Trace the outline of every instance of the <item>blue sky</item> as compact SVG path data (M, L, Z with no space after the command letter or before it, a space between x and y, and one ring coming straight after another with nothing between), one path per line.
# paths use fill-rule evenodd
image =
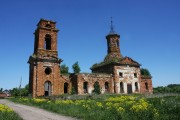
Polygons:
M115 31L121 35L120 42L121 52L123 56L128 56L142 64L142 68L148 68L153 77L153 83L154 87L159 86L165 86L169 84L180 84L180 6L180 0L50 0L6 0L2 0L0 4L0 53L1 57L0 62L1 69L0 70L0 88L8 89L18 87L22 75L22 86L24 86L28 83L29 77L29 66L27 63L29 57L33 52L34 36L33 34L40 19L41 18L57 21L57 28L60 30L58 34L58 43L59 57L64 60L63 64L66 64L72 73L72 64L78 61L81 68L81 72L91 72L89 68L95 63L101 62L107 53L106 42L105 36L107 35L110 30L110 17L113 17L113 20Z

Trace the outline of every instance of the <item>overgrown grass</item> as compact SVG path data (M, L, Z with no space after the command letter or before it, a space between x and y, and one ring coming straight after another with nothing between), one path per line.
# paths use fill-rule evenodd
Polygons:
M44 109L58 113L79 118L86 120L110 120L108 119L115 120L149 120L170 120L168 119L179 120L180 118L180 96L171 97L153 98L145 98L140 95L127 96L117 95L110 95L80 96L72 96L65 95L57 97L57 99L53 98L52 97L48 99L38 98L15 98L11 99L12 101L24 104L30 105L37 106Z
M149 98L148 101L155 106L155 107L159 112L160 116L159 117L160 120L180 120L180 96L165 96L167 97L157 98L158 97L154 98Z
M15 113L12 109L2 104L0 104L0 120L22 120L19 116L19 115Z

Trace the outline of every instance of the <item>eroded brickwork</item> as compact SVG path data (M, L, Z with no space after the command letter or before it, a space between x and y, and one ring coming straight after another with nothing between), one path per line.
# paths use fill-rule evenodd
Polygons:
M60 64L62 60L58 58L57 43L57 37L58 29L56 29L56 22L48 20L41 19L37 25L37 29L35 31L34 53L30 57L28 62L30 66L29 67L29 80L30 92L33 97L42 96L60 95L61 94L70 93L73 89L79 94L91 94L94 89L94 85L97 81L101 90L101 94L108 93L124 94L137 93L153 93L152 82L151 77L141 76L140 69L140 64L132 59L128 57L123 57L120 51L120 36L112 30L110 32L106 37L108 49L107 54L104 59L104 61L98 64L92 65L91 69L93 73L85 73L66 75L61 75L60 70Z
M112 75L108 74L92 74L88 73L84 74L83 73L75 75L74 74L74 78L73 76L72 81L77 81L75 82L77 86L76 88L77 90L78 95L79 94L91 94L94 89L94 86L95 82L98 82L100 86L101 91L102 95L104 93L114 93L114 83Z
M132 67L128 65L126 66L115 66L114 69L115 73L115 77L116 87L115 86L116 93L139 93L140 91L140 79L141 81L140 68L138 67ZM129 89L133 89L131 91L127 89L129 88L127 87L132 87L130 88Z
M29 79L30 89L30 93L31 93L33 97L40 96L58 95L62 93L63 93L59 87L61 87L63 84L63 80L60 79L62 79L60 76L60 64L62 60L58 58L57 59L58 54L57 49L57 33L58 31L55 26L56 23L55 22L42 19L41 19L37 26L37 28L34 34L35 36L34 48L34 52L32 56L30 56L29 61L28 61L30 65L30 75Z
M144 94L148 93L152 94L153 92L152 82L151 77L143 76L141 76L141 80L140 84L141 88L141 93Z

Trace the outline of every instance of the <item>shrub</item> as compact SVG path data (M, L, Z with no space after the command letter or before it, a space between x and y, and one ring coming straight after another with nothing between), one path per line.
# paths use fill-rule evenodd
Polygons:
M92 92L96 94L100 94L101 93L100 86L98 82L95 82L94 85L94 90Z
M61 74L68 74L69 72L69 68L64 64L60 66L61 70L60 68L61 71Z
M147 76L151 76L151 75L148 69L142 68L141 69L141 75Z

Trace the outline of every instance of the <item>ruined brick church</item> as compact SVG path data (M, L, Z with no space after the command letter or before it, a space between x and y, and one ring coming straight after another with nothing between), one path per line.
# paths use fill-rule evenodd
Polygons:
M102 94L107 93L123 94L138 93L144 94L145 93L152 93L152 81L150 76L145 76L141 75L140 68L141 65L136 61L129 57L123 57L120 51L120 35L114 31L112 25L110 32L106 37L107 43L107 54L104 59L101 63L95 64L91 67L92 73L83 73L67 75L62 75L60 72L61 69L60 66L62 59L58 58L57 41L57 36L58 30L56 27L56 22L49 20L41 19L37 25L37 29L35 31L34 52L29 58L29 84L30 92L33 97L42 96L47 96L58 95L72 92L71 91L73 87L77 94L91 94L94 88L94 83L99 84Z

